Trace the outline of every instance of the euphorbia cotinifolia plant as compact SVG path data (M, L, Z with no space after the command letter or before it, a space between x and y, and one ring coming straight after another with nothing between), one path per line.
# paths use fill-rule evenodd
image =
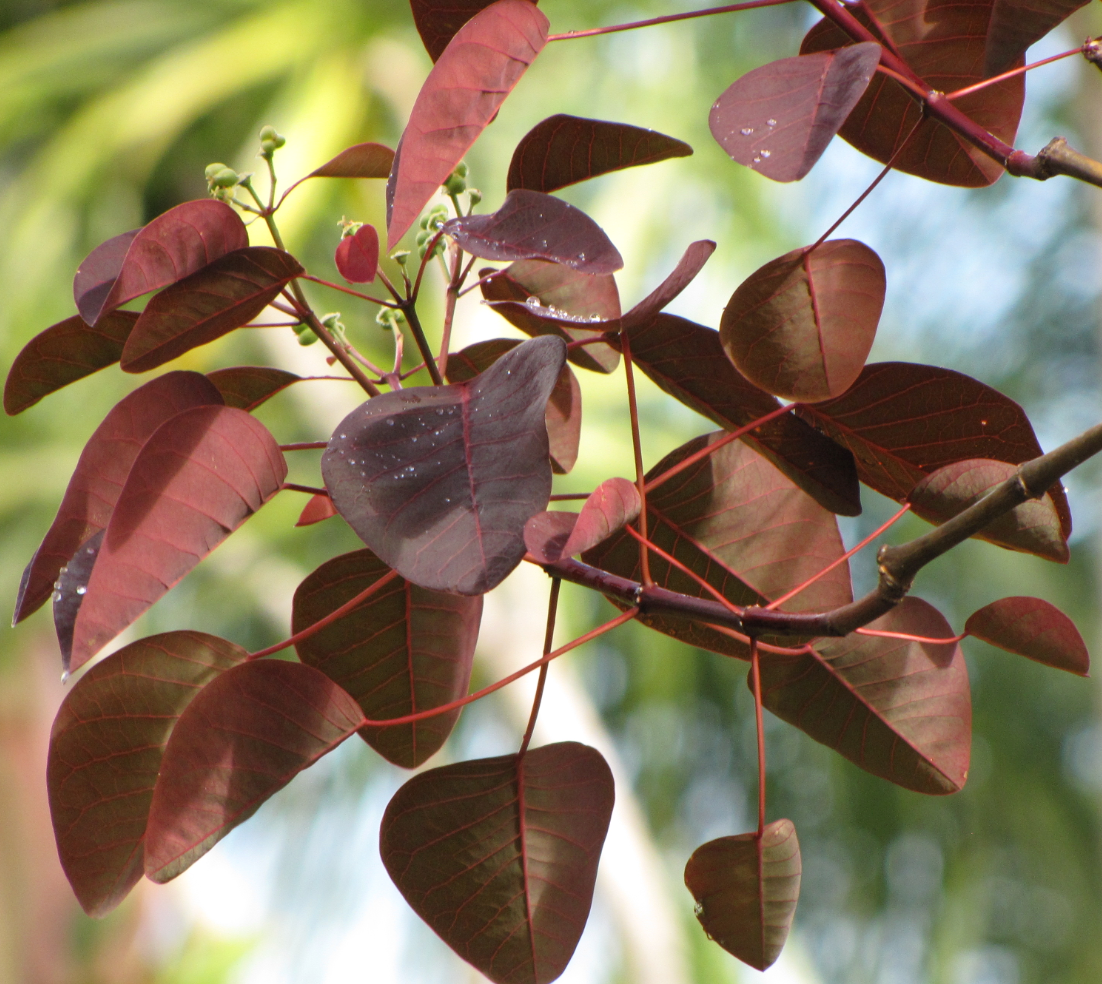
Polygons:
M245 325L287 326L304 344L319 341L367 397L325 441L283 446L250 412L301 378L270 366L230 366L205 374L170 369L136 388L108 413L85 447L55 519L21 580L15 622L50 601L66 674L82 667L276 494L309 495L299 524L347 522L366 546L326 562L297 587L288 640L258 652L189 628L136 640L93 665L72 685L53 726L47 780L59 855L81 905L94 916L113 909L143 874L160 883L176 877L299 772L354 735L399 767L418 768L443 746L463 706L538 669L532 719L516 753L419 771L390 801L380 831L381 860L411 907L461 956L497 983L543 984L564 971L585 924L615 794L610 769L596 750L574 742L529 746L550 661L631 619L724 658L745 660L758 715L758 827L701 845L684 870L705 933L741 960L762 969L778 958L797 905L802 860L793 823L767 815L762 707L884 780L933 796L958 792L968 779L971 717L968 675L958 642L967 634L1056 668L1085 676L1089 655L1069 618L1038 598L1006 597L972 614L959 634L909 587L920 568L970 536L1063 563L1072 522L1060 477L1102 448L1102 424L1044 455L1022 408L986 385L950 369L898 362L865 365L885 298L885 267L869 246L830 234L766 264L735 289L714 330L663 311L707 263L715 243L692 242L665 281L625 312L614 279L622 257L595 222L553 192L596 175L693 153L681 140L621 123L559 115L539 122L516 147L496 211L480 211L462 158L547 43L777 3L765 0L558 35L532 0L412 0L412 16L434 62L397 147L354 145L301 179L378 179L387 204L386 250L372 226L347 221L334 258L341 286L296 260L279 233L275 162L283 138L268 126L261 134L264 182L216 164L207 169L210 198L186 202L94 249L75 273L76 314L33 338L10 369L3 399L10 415L116 361L126 372L148 373ZM1083 0L810 1L823 15L796 53L738 78L710 107L711 133L735 161L780 182L804 177L836 133L885 166L946 184L977 188L1008 174L1040 180L1059 174L1102 185L1102 167L1055 139L1035 157L1012 147L1024 97L1025 49L1074 11ZM542 567L552 581L544 654L510 677L468 693L484 595L524 562ZM609 478L587 495L553 495L554 475L569 472L577 456L582 405L575 372L624 373L637 474ZM860 482L934 524L923 537L877 553L877 588L855 601L836 517L860 512ZM638 372L701 415L702 433L643 472L633 381ZM341 291L393 333L394 362L374 366L335 316L319 317L302 289L305 280ZM556 648L552 641L561 580L601 592L618 612L603 626ZM456 299L475 289L500 317L505 337L450 351ZM288 485L285 453L324 447L317 486ZM420 302L438 258L446 272L442 323L424 325ZM275 246L250 246L244 218L266 224ZM547 507L561 499L582 499L578 513ZM1093 40L1067 54L1098 55Z

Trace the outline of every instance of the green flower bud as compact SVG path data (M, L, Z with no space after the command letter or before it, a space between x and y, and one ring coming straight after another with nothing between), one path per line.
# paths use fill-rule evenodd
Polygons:
M390 254L390 258L395 262L404 267L406 264L411 251L407 250L397 250Z
M222 163L212 163L207 166L205 170L205 178L208 183L209 184L213 182L213 178L223 170L227 170L227 166Z
M446 192L450 195L458 195L462 193L466 190L466 181L455 173L452 173L445 182L443 186Z
M298 341L301 346L308 346L318 342L318 337L311 329L307 328L305 330L298 334Z
M285 145L286 139L276 131L274 127L267 125L262 128L259 135L262 142L270 142L274 145L274 149L280 149Z
M384 330L394 330L406 321L402 312L392 308L385 307L380 309L376 316L376 323L380 325Z
M426 230L419 232L416 238L416 244L418 247L422 247L436 234Z
M472 207L478 204L482 201L482 193L477 189L471 187L468 191L469 200Z
M241 179L237 172L228 167L225 167L208 178L208 182L212 187L221 188L231 188L237 185Z

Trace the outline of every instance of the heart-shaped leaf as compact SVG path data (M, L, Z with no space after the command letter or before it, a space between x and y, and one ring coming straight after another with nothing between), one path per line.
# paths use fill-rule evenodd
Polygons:
M482 600L418 587L398 577L350 612L295 645L302 662L318 668L356 699L368 720L382 720L432 709L466 696L482 612ZM312 573L295 591L292 630L298 633L329 615L391 571L369 551L362 550L332 559ZM418 722L389 728L365 727L359 732L365 741L391 762L407 768L417 768L443 745L459 717L459 709Z
M552 486L544 408L565 363L565 345L560 339L540 338L523 343L469 383L394 391L365 402L342 421L322 458L322 474L336 508L370 549L400 575L423 587L469 595L486 593L508 575L524 556L523 527L528 518L546 506Z
M981 459L971 459L946 466L932 473L917 484L908 497L915 513L931 522L941 524L978 501L996 486L1013 477L1017 470L1015 466L1004 462ZM1034 554L1061 563L1067 563L1070 555L1056 507L1050 495L1046 494L1043 498L1026 502L987 526L975 537L1012 549Z
M511 261L529 259L540 259L562 264L581 272L592 274L610 274L623 267L622 257L600 227L581 210L560 199L534 191L518 189L509 192L503 204L495 213L454 218L445 223L443 229L467 252L484 259Z
M624 478L613 478L605 481L586 499L580 514L564 512L544 512L532 517L525 526L525 540L528 550L541 561L552 562L591 550L638 517L641 510L641 502L636 485Z
M358 178L387 178L392 168L395 154L390 148L380 144L367 142L355 145L344 150L325 164L311 172L307 177Z
M530 0L497 0L465 22L453 36L420 90L398 148L387 187L387 227L388 249L392 249L417 218L418 214L496 115L502 103L547 42L548 20Z
M379 253L379 237L373 226L364 223L353 235L342 238L335 252L335 263L342 277L350 283L371 283L375 278L378 269Z
M247 323L264 309L290 281L305 271L289 253L269 247L246 247L223 256L196 272L165 289L149 301L130 334L123 351L121 364L124 371L136 373L148 371L172 360L194 348L208 343Z
M509 191L520 188L548 193L587 179L626 168L654 163L676 157L690 156L694 151L688 144L658 132L628 125L559 114L544 120L525 135L515 149L509 167L507 185Z
M7 414L14 415L26 410L47 395L118 361L125 343L138 316L135 312L119 311L101 319L97 327L91 327L78 315L51 326L33 338L22 350L13 363L7 377L4 390L4 407Z
M1008 597L989 604L971 615L965 626L966 633L1007 651L1082 676L1089 676L1089 655L1083 639L1072 621L1052 605L1038 598L1026 597Z
M772 654L761 662L763 704L773 713L866 770L907 789L929 794L946 794L960 791L968 775L971 735L971 707L967 669L958 643L934 644L894 638L853 634L841 639L818 641L814 652L793 658ZM932 606L914 597L906 597L893 611L869 624L868 628L929 638L954 638L949 624Z
M223 406L200 406L184 411L169 419L146 441L131 468L114 509L74 629L71 667L79 667L152 605L243 522L281 489L287 465L271 433L245 411Z
M297 527L303 527L316 524L332 517L339 515L328 494L315 494L308 501L295 525Z
M415 24L427 51L434 62L438 60L452 38L473 16L490 5L494 0L411 0L410 4Z
M788 935L798 900L802 868L798 839L793 823L785 818L766 825L760 838L754 833L718 838L699 847L690 858L685 868L684 881L696 901L698 919L709 937L740 960L761 971L772 965L779 956Z
M299 375L276 368L264 366L240 366L209 372L206 377L218 388L227 405L250 412L287 387L303 379Z
M732 159L780 183L800 180L811 170L868 86L879 62L881 49L877 43L865 42L833 51L781 59L755 69L734 82L713 105L708 122L713 136Z
M562 974L578 942L589 913L600 854L612 812L615 791L610 770L598 751L579 743L563 742L529 750L525 753L458 763L416 775L399 790L386 809L380 830L380 851L387 871L412 908L458 954L497 984L546 984Z
M204 685L245 658L245 650L228 641L198 632L180 631L145 638L123 648L89 670L74 686L60 707L52 729L47 767L47 788L60 861L78 899L87 914L99 917L114 909L144 873L144 838L149 809L164 747L180 714Z
M145 875L159 884L175 878L214 846L228 832L252 816L263 803L299 773L353 734L364 719L356 702L320 671L305 665L279 660L260 660L233 667L214 679L195 697L180 716L166 746L151 805L145 839Z
M884 267L874 250L855 240L829 240L813 250L795 250L763 266L740 285L731 298L721 320L720 334L725 352L743 375L766 391L788 400L814 402L842 395L859 376L872 345L884 302L886 283Z
M990 77L1012 68L1032 45L1086 4L1087 0L996 0L992 3L985 49L984 74Z
M75 275L73 288L75 304L84 321L91 325L96 322L103 306L117 279L130 246L134 239L142 230L135 229L116 236L99 245L82 261Z
M38 609L51 595L54 583L69 560L90 537L106 528L132 464L148 438L165 422L188 408L222 404L221 394L203 375L191 372L170 372L151 381L127 396L116 405L89 439L81 455L53 523L23 574L14 616L15 624Z

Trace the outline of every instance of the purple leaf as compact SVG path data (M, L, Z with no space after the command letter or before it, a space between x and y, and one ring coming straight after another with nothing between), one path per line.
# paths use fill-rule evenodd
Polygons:
M971 615L965 626L966 633L1007 651L1084 677L1089 675L1089 655L1083 639L1072 621L1050 603L1031 597L1008 597L989 604Z
M114 237L98 246L82 261L75 275L73 289L76 306L84 321L91 325L97 321L102 308L118 277L131 244L142 229L135 229Z
M637 304L623 316L622 323L627 330L646 324L676 298L695 278L715 250L716 244L708 239L690 244L674 270L653 292Z
M525 540L529 551L541 561L554 562L564 557L574 556L590 550L606 540L614 533L637 518L641 510L641 501L635 484L622 477L605 480L585 501L580 514L564 512L545 512L532 517L525 528Z
M395 152L384 145L369 142L355 145L344 150L325 164L311 172L306 178L321 177L344 178L387 178L393 165Z
M216 386L223 396L226 405L251 412L276 394L297 382L301 381L302 377L287 371L265 366L241 366L212 371L205 375Z

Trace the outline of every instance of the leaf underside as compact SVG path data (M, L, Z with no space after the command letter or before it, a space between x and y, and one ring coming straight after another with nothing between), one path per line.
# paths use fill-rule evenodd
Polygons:
M1010 597L1001 599L982 608L969 617L965 627L967 633L1004 650L1080 676L1089 676L1089 655L1083 639L1072 621L1050 603L1031 597Z

